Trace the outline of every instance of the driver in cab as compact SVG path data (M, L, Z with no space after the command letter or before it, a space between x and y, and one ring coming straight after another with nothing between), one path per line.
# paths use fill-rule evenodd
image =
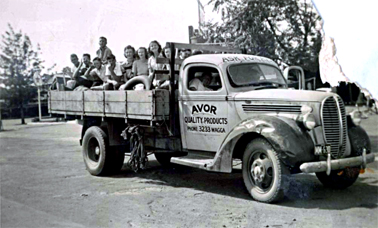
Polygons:
M189 90L194 91L213 91L209 86L212 81L212 76L211 72L203 72L202 75L191 80L189 84Z

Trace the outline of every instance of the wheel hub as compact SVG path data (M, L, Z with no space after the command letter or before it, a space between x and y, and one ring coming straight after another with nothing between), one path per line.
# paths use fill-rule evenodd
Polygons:
M261 160L259 159L260 160L255 160L252 165L251 170L252 177L253 177L255 181L260 182L260 183L263 182L264 178L266 174L266 170Z
M97 146L95 149L95 155L98 156L100 155L100 148Z

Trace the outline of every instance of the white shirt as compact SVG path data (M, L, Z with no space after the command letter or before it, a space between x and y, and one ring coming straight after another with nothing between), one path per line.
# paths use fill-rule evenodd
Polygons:
M213 91L212 89L208 88L203 85L202 81L197 78L194 78L194 79L190 81L189 86L189 90L196 91Z
M122 74L121 65L119 62L116 62L115 65L115 67L113 71L114 71L115 75L120 77L124 74ZM108 68L110 65L110 63L106 65L106 71L105 75L107 76L111 76L111 74Z
M73 72L74 74L77 69L78 69L74 64L71 68L71 74L70 75L72 79L73 76Z
M90 73L91 76L98 76L102 81L106 82L107 80L107 78L105 72L105 66L103 65L99 71L97 68L92 69Z

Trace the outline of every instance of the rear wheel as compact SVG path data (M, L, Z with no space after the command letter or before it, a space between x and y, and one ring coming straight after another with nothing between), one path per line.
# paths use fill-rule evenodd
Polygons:
M284 166L280 161L277 153L268 141L262 138L257 138L248 144L243 155L242 167L243 179L246 187L251 196L256 200L262 202L269 203L277 201L283 198L284 194L283 191L283 174Z
M348 168L341 170L332 170L329 176L325 173L327 172L322 172L316 173L316 175L320 182L326 187L332 188L335 189L344 189L354 184L354 183L357 179L359 175L360 169L359 167L348 167Z
M124 158L124 154L122 150L119 149L122 147L109 147L106 134L99 126L93 126L88 128L84 135L82 148L83 158L87 169L92 175L99 176L116 173L121 169L123 164Z

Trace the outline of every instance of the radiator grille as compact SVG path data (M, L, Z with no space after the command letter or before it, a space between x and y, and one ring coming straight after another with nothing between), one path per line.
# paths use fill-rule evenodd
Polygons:
M253 105L243 104L242 107L245 112L276 112L295 113L301 113L301 106L287 105Z
M345 108L343 103L340 98L329 97L323 102L322 113L322 119L325 138L327 143L331 144L331 156L334 158L339 158L343 156L345 151L346 145L346 125Z
M342 157L344 154L346 149L347 137L347 128L346 113L344 104L341 98L339 97L337 97L339 106L340 108L341 115L342 121L342 140L341 144L342 144L341 150L339 154L339 157Z

